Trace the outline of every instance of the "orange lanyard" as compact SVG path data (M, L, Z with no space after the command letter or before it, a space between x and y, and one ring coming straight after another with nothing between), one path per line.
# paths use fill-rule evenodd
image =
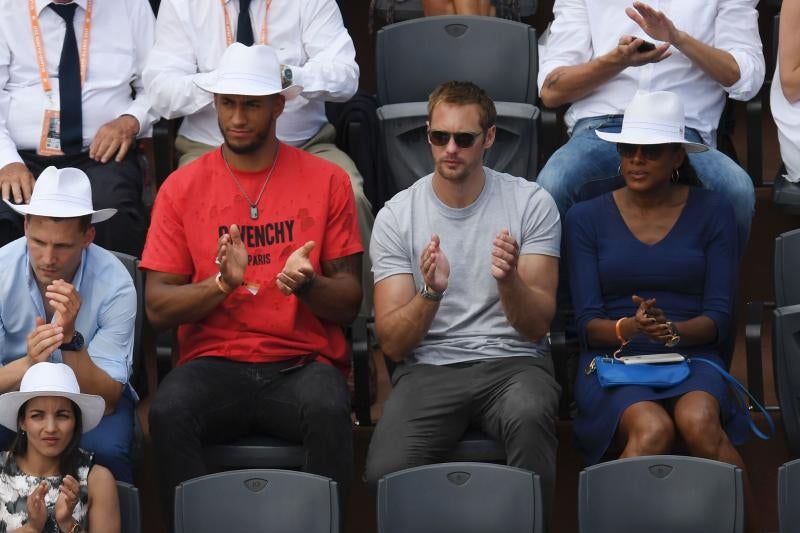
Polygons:
M230 17L226 7L226 0L220 0L224 15L226 42L227 46L230 46L234 41ZM260 34L259 44L267 44L267 17L272 1L273 0L265 0L265 12Z
M38 14L36 9L35 0L29 0L29 9L36 53L42 85L45 92L49 94L52 90L52 86L50 82L42 40ZM89 38L91 27L91 20L93 0L88 0L86 10L81 40L79 62L80 60L80 69L81 85L85 81L86 77L88 62L88 54Z

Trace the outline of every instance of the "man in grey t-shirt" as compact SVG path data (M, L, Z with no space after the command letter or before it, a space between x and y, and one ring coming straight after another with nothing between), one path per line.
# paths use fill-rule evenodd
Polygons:
M554 426L560 389L554 379L546 335L555 310L560 234L559 214L551 196L536 184L482 167L483 153L495 142L495 106L483 90L468 82L448 82L430 95L428 133L436 170L387 202L376 219L370 249L375 279L375 321L383 352L399 364L393 375L394 386L374 433L367 458L366 475L370 483L395 470L443 461L472 424L504 444L509 464L541 474L546 506L553 500L557 439Z

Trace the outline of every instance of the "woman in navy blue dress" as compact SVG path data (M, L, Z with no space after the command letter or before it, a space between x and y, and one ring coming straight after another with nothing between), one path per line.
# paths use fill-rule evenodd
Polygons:
M674 352L710 359L722 365L720 349L734 334L733 311L738 259L736 224L732 207L712 191L693 186L698 184L685 153L706 150L705 146L683 141L684 106L675 93L637 93L626 111L621 134L597 133L602 138L617 144L625 187L571 207L566 218L567 258L569 278L582 347L575 392L578 411L574 424L577 447L589 464L597 463L615 442L624 457L670 453L679 438L692 455L732 463L744 469L744 462L735 447L747 438L747 413L729 396L724 379L710 365L691 365L691 376L679 385L658 389L645 386L601 387L595 374L584 372L595 354L611 354L623 344L622 355Z

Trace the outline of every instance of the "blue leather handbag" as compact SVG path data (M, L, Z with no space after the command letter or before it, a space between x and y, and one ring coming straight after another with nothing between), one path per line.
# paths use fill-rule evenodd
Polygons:
M593 366L599 382L602 387L610 387L624 385L643 385L658 388L665 388L678 384L687 379L690 373L690 369L687 360L673 363L645 364L627 364L615 358L606 356L596 356L590 366L589 372Z

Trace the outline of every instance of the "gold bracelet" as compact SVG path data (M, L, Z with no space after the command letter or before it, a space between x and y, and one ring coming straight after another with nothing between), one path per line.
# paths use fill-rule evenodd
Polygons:
M221 292L227 295L232 293L233 289L228 286L225 282L222 277L222 273L220 271L215 278L216 283Z

